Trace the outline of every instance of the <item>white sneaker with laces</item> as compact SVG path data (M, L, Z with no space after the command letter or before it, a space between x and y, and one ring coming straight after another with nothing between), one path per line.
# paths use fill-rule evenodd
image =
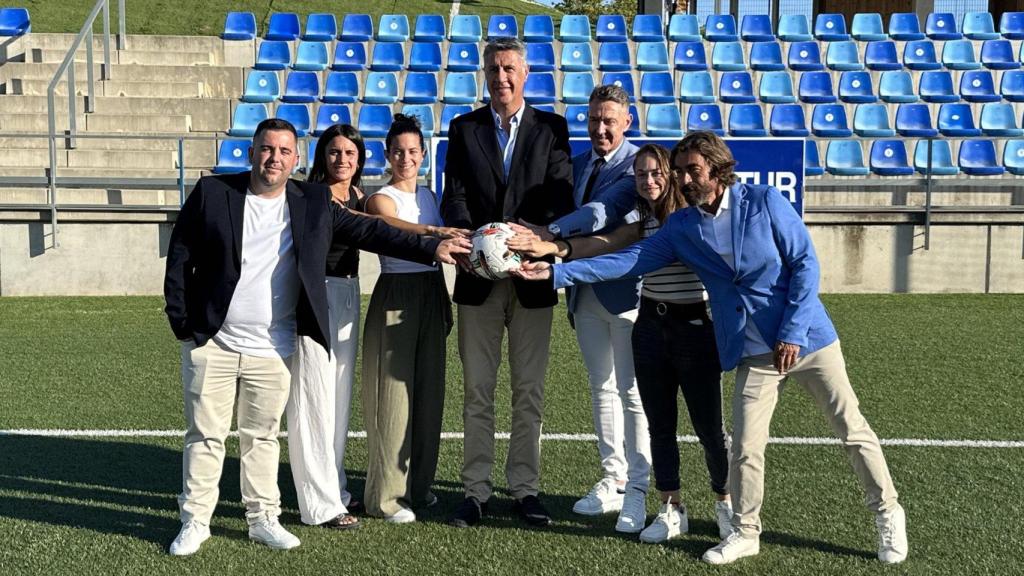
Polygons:
M640 488L629 487L624 496L621 510L616 523L615 530L621 533L637 533L642 531L646 522L646 492Z
M894 510L876 515L875 521L879 536L878 555L879 560L887 564L895 564L904 561L908 555L908 542L906 532L906 518L904 509L898 505Z
M728 564L745 557L756 555L759 553L759 537L748 538L743 536L737 531L733 531L718 545L706 551L702 557L703 561L714 565Z
M594 516L621 510L623 505L624 495L614 478L604 478L596 484L587 495L575 502L573 512L583 515Z
M715 511L717 524L720 538L724 540L733 530L731 522L733 511L730 500L715 501Z
M250 524L248 532L249 538L255 542L265 545L272 549L279 550L290 550L300 545L300 539L289 532L281 525L276 517L268 516Z
M688 532L688 516L684 506L669 501L665 502L655 519L641 532L639 537L640 541L647 543L661 543L680 535Z
M416 514L410 509L402 507L399 511L392 515L383 517L386 522L399 524L416 522Z
M170 546L169 550L169 554L173 556L186 556L196 553L200 547L210 536L209 526L194 520L192 520L183 524L181 530Z

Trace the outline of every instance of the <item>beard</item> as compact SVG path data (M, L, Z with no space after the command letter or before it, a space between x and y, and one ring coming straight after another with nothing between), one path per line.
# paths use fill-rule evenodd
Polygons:
M681 192L690 206L701 206L709 203L714 194L714 189L710 184L704 185L694 182L681 186Z

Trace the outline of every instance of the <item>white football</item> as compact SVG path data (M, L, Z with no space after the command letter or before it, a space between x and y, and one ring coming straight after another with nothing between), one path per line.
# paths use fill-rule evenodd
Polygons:
M510 271L519 268L521 261L521 255L508 249L506 242L515 234L511 227L503 223L489 223L477 229L473 234L471 238L472 247L469 258L472 272L483 278L494 280L508 277Z

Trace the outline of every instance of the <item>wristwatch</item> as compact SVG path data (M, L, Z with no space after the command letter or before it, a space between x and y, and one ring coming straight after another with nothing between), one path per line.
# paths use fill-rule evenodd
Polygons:
M554 238L560 238L561 234L560 233L560 228L557 224L553 223L548 226L548 231L552 234Z

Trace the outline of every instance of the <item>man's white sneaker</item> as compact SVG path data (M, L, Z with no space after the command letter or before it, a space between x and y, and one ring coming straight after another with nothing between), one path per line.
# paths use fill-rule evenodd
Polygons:
M286 530L279 522L277 518L267 516L249 525L248 535L250 539L258 543L263 544L275 550L288 550L296 547L300 545L300 540L295 536Z
M640 488L629 487L624 496L621 510L616 523L615 530L621 533L637 533L643 530L646 520L646 492Z
M386 522L399 524L406 523L412 523L416 521L416 514L410 509L402 507L399 511L392 515L383 517Z
M908 542L906 532L906 518L904 509L898 505L894 510L876 515L876 526L879 536L878 557L883 563L892 564L900 563L906 559L908 554Z
M720 538L724 540L733 530L731 522L733 510L729 499L715 502L715 514Z
M685 507L669 501L662 506L661 510L651 524L642 531L639 537L640 541L647 543L659 543L664 542L688 531L688 519Z
M193 520L183 524L179 533L170 546L169 550L169 554L173 556L185 556L193 554L197 552L202 544L210 537L210 531L208 525Z
M624 495L614 478L604 478L596 484L587 495L575 502L573 512L583 515L594 516L621 510L623 505Z
M742 558L755 555L759 553L759 537L748 538L744 537L738 531L733 531L718 545L705 552L702 558L705 562L718 565L731 563Z

